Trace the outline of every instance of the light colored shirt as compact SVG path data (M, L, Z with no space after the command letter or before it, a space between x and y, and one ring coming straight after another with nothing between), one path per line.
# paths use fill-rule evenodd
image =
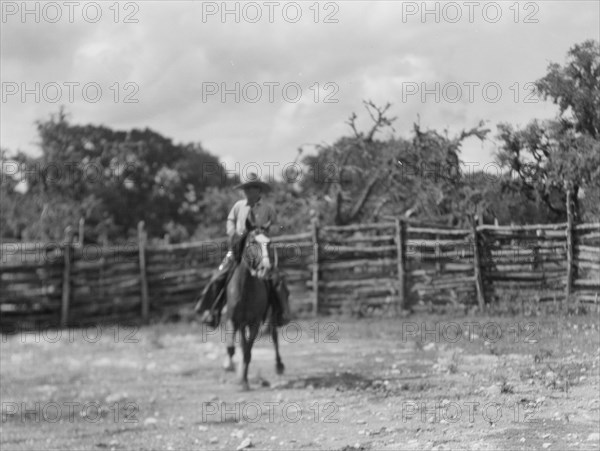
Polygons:
M227 218L227 235L230 237L236 233L242 235L247 232L246 225L246 221L252 209L254 220L254 224L258 227L262 227L267 228L276 222L276 214L274 208L269 204L262 201L261 198L251 209L246 199L242 199L234 204Z

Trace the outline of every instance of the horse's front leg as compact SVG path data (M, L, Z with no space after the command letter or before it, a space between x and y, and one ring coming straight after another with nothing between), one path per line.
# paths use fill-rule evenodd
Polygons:
M235 351L235 338L237 330L235 328L231 320L227 320L225 324L225 338L227 350L227 355L224 361L223 366L224 370L230 372L235 370L235 363L233 362L233 358Z
M259 330L260 324L257 323L243 327L240 331L241 337L241 343L243 354L243 369L241 382L243 390L248 390L250 389L248 381L248 372L249 366L251 359L251 352L253 344L258 334Z
M278 375L282 375L284 373L285 367L283 363L282 362L281 357L279 352L278 335L277 327L273 324L271 328L271 332L275 350L276 356L276 372Z

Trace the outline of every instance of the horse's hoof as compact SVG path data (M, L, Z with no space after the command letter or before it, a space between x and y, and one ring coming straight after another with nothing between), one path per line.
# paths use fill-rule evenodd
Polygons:
M276 372L279 376L280 375L284 374L285 369L285 365L283 363L279 363L277 364L276 365Z
M248 382L246 381L242 381L241 384L241 390L244 391L250 391L250 387Z

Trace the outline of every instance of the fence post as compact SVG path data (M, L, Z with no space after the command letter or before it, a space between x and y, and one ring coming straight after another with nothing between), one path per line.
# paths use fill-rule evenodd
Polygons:
M482 310L485 308L485 301L483 284L481 268L480 255L478 236L477 229L477 216L473 217L471 222L472 224L473 249L474 261L474 274L477 294L477 298L479 306Z
M71 277L72 255L72 251L73 231L71 226L67 226L65 229L65 236L64 240L63 253L64 260L63 273L62 296L61 313L61 326L65 327L68 323L69 310L71 298Z
M406 255L405 251L406 247L406 223L399 218L395 218L396 232L397 261L398 281L399 306L403 311L406 307L406 270L405 265L406 259Z
M319 253L318 230L318 222L317 218L313 218L311 221L312 240L313 246L313 269L312 274L313 296L313 312L315 316L318 314L319 296Z
M565 291L565 303L568 303L572 292L573 274L573 222L572 199L572 193L569 187L566 194L567 200L567 226L566 230L567 258L567 271Z
M139 262L141 292L141 312L143 321L147 322L149 314L149 307L148 288L146 270L146 266L145 251L147 239L147 234L144 228L144 221L140 221L138 224L138 240Z
M79 220L78 235L78 241L77 243L78 247L83 248L84 240L85 220L82 216Z
M435 259L435 264L436 274L440 274L442 270L441 259L441 246L439 240L440 240L440 236L436 234L435 237L435 247L434 251Z

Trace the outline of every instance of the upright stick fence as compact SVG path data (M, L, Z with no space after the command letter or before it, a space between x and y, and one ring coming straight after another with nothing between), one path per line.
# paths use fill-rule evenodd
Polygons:
M302 315L326 314L385 315L419 306L485 306L505 300L520 305L526 300L538 302L591 303L597 305L600 291L600 223L574 225L571 214L566 224L516 226L476 225L475 219L470 228L461 229L408 222L399 218L392 222L338 226L320 226L314 220L306 233L272 237L278 263L288 282L292 309ZM148 246L144 224L139 223L137 241L116 246L74 245L72 229L67 227L63 243L3 243L0 261L0 326L7 330L39 324L64 325L87 323L140 321L192 307L228 249L227 239L156 246Z

